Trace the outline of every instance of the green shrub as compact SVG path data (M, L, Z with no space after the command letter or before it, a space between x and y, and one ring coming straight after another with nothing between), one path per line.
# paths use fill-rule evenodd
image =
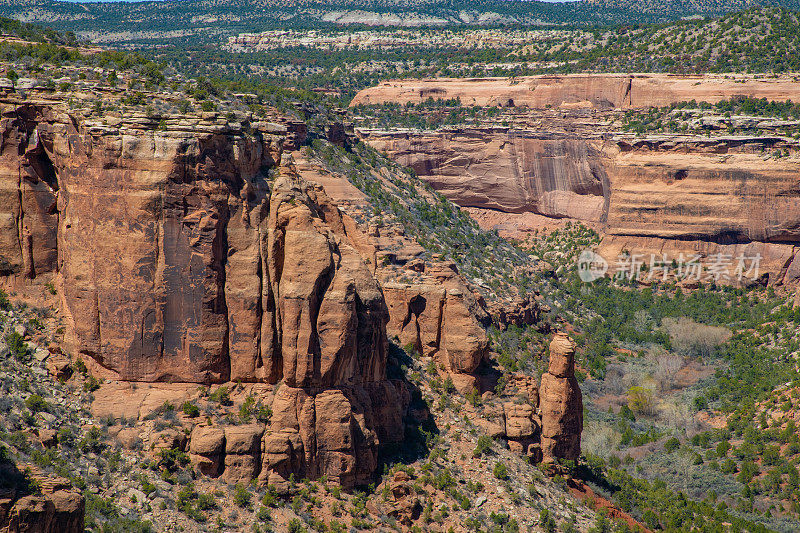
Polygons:
M49 406L42 396L35 394L31 394L25 401L26 406L31 412L35 413L49 410Z
M98 454L102 452L107 446L106 441L102 432L97 426L92 426L86 433L79 443L79 447L83 453L90 453L90 452Z
M497 479L504 480L508 479L508 471L506 465L503 463L498 461L495 465L493 469L493 474Z
M248 508L251 502L252 496L245 485L240 483L237 483L234 488L233 500L236 505L243 508Z
M193 418L199 416L200 412L199 408L192 402L186 400L181 407L183 413L187 416Z
M722 441L717 444L716 451L717 456L721 458L726 456L731 447L730 443L727 441Z
M0 289L0 310L6 311L10 310L12 306L7 294L4 290Z
M169 472L173 472L189 464L189 456L184 452L175 448L161 450L158 454L159 460L158 465Z
M487 435L481 435L478 439L475 449L473 452L473 457L479 457L490 452L491 452L494 442L492 438Z
M223 406L229 405L231 404L228 387L224 386L221 386L209 395L209 400L218 403Z
M216 509L218 506L214 497L213 494L198 494L195 503L196 507L200 510L209 510Z
M84 384L84 390L88 392L92 392L98 390L100 387L100 381L95 378L95 377L90 375L87 380Z
M295 518L288 523L287 531L290 533L308 533L308 530L304 527L303 527L302 523L299 519Z
M677 438L673 437L665 442L664 446L664 450L668 453L672 453L680 447L680 442Z
M12 356L18 360L23 360L27 358L28 352L28 347L24 340L23 336L15 331L12 331L6 335L4 340Z
M75 436L71 428L66 426L61 428L58 432L57 437L57 441L61 444L69 446L73 445L75 440Z

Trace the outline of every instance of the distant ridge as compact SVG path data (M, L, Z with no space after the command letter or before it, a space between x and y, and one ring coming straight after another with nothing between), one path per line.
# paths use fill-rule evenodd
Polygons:
M312 0L201 0L83 3L48 0L0 0L0 15L26 22L35 22L92 39L103 37L104 42L158 43L173 39L183 42L218 42L222 36L273 29L299 29L371 26L400 27L478 27L565 25L574 26L631 23L666 22L695 15L714 16L757 6L777 5L796 10L800 9L800 0L582 0L577 2L555 3L531 0Z

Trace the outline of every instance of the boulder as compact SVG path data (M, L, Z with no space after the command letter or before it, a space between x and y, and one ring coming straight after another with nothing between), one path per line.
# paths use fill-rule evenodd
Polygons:
M418 519L422 511L422 506L413 489L411 476L404 471L399 470L388 480L384 484L388 487L390 496L389 497L384 510L386 515L395 519L404 526L408 527L412 526L414 521ZM382 492L383 487L378 487L378 493Z
M78 490L72 488L67 480L60 478L40 477L41 494L20 497L10 505L6 514L0 518L0 528L9 533L82 533L84 529L84 518L85 502L84 498Z
M53 429L40 429L38 432L39 440L43 446L48 448L56 445L58 441L57 438L57 431Z
M528 404L504 403L505 429L506 438L519 440L533 437L537 433L539 429L534 421L534 411L532 406Z
M130 428L124 428L120 429L116 436L117 440L127 449L134 450L140 447L142 442L142 428L132 427Z
M192 431L189 443L190 459L194 469L200 473L212 477L218 477L222 472L222 468L224 464L225 442L225 432L223 428L198 425Z
M52 353L48 359L46 366L49 373L52 377L58 380L63 381L67 380L72 375L73 371L69 358L60 353Z
M539 393L536 377L521 373L516 373L511 376L510 383L513 388L516 389L517 393L521 396L536 409L539 405Z
M224 470L221 478L228 483L237 483L241 482L248 483L259 475L261 464L261 451L264 428L261 424L252 424L243 426L227 426L224 431L225 443Z

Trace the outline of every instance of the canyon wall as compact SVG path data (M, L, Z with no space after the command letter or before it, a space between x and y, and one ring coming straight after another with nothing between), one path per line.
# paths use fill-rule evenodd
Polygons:
M531 212L555 218L574 218L600 222L607 214L605 194L608 190L608 180L600 146L579 138L563 139L490 128L439 132L397 132L361 131L362 139L400 163L411 168L437 190L461 206L498 210L508 213Z
M598 250L611 262L624 250L645 255L666 253L673 258L683 254L761 256L760 273L767 275L761 282L792 283L800 282L800 263L796 245L800 240L800 171L797 141L778 135L653 135L642 138L621 134L613 123L620 108L662 104L689 99L714 101L739 95L764 96L781 100L797 99L795 83L785 79L757 80L749 77L741 83L719 76L681 78L661 75L627 76L632 84L627 99L607 96L619 91L620 75L573 76L525 78L523 82L546 84L548 98L524 102L533 106L562 106L558 109L514 109L503 118L521 121L518 127L495 125L451 127L434 131L358 129L362 139L398 162L411 167L435 189L471 212L486 228L496 228L513 237L523 237L527 232L565 220L581 221L601 232L604 238ZM441 81L411 81L364 90L354 100L362 103L379 95L401 103L411 101L419 86ZM505 97L501 86L509 80L494 79L486 81L443 80L462 91L459 98ZM435 98L453 98L454 92L435 92ZM776 150L789 153L791 157L770 157ZM531 94L546 94L540 84ZM522 91L517 85L508 85L510 91ZM571 107L580 100L589 107Z
M247 434L224 434L222 459L227 478L234 480L261 476L264 482L283 484L291 476L315 478L323 475L348 487L367 482L376 468L378 445L403 439L403 413L409 397L403 382L386 379L388 308L376 279L351 240L342 214L320 186L306 181L288 164L280 165L281 147L287 140L286 127L262 122L244 126L215 116L175 119L157 128L144 116L119 121L81 120L60 110L56 104L2 105L0 165L0 260L7 283L25 283L37 278L53 280L61 300L59 315L65 323L65 351L84 360L94 375L122 381L203 383L258 382L275 386L267 399L274 413L268 426Z
M694 76L662 74L573 74L569 75L546 75L511 78L484 78L466 79L444 78L416 80L394 80L360 91L350 105L393 103L418 103L431 99L459 99L463 105L494 106L526 106L532 108L561 107L630 108L668 105L675 102L694 100L714 103L733 95L774 100L800 100L800 81L788 76L765 80L739 75L720 75L710 74Z
M795 243L800 242L800 170L793 159L765 159L762 154L791 146L783 140L773 138L677 139L665 138L636 141L620 137L601 139L570 135L558 136L541 133L479 128L436 132L360 131L363 139L398 162L411 167L435 189L462 206L496 214L477 219L492 221L486 227L512 228L510 233L517 237L541 223L531 225L524 215L533 214L553 219L570 219L584 222L605 234L600 253L612 259L623 250L676 256L681 253L762 256L761 272L768 273L770 283L794 283L800 280L800 264Z

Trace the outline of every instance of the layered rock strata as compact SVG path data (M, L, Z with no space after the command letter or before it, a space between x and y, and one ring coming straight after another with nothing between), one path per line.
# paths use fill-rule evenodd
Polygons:
M11 281L53 276L59 289L67 352L84 359L94 373L122 381L219 383L228 381L261 382L277 386L270 426L199 432L188 446L199 471L235 482L259 476L266 482L279 484L292 474L313 479L323 475L346 486L366 482L376 467L378 444L403 438L403 385L386 380L388 310L380 288L349 236L341 213L319 186L303 181L291 165L284 165L275 179L288 128L266 123L239 124L214 116L168 120L160 127L144 115L121 122L77 119L55 104L25 104L0 107L3 142L0 152L0 265ZM288 136L291 144L302 131Z
M40 489L37 494L19 495L16 488L4 488L0 493L0 530L9 533L82 533L84 529L85 500L79 491L73 488L67 479L37 475L36 479ZM0 470L6 482L15 477L19 477L19 472L12 472L8 469L16 470L11 464L2 464Z
M459 99L463 105L545 108L558 107L629 108L669 105L674 102L694 100L713 103L734 95L775 100L797 99L800 89L800 82L789 76L764 81L753 77L708 74L695 76L660 74L572 74L568 75L547 75L507 78L392 80L361 91L352 100L351 105L393 103L421 103L431 98L444 100Z
M648 255L667 253L673 258L681 254L762 256L761 271L769 276L768 283L796 283L800 278L800 264L795 244L800 241L800 181L795 158L766 158L776 150L797 154L798 146L781 137L753 137L707 138L663 136L637 140L627 136L602 136L603 124L596 117L592 126L582 133L480 128L433 132L396 131L392 132L361 131L364 140L400 163L414 168L418 175L451 200L466 208L485 226L518 238L543 226L558 224L559 220L577 220L595 228L605 236L600 251L612 264L621 249ZM568 129L584 119L577 116L563 120L562 128Z
M694 119L697 129L710 133L639 135L622 133L619 122L624 110L636 110L691 101L712 103L745 97L800 102L798 80L788 76L767 79L748 75L580 74L518 78L398 80L360 91L352 105L459 99L462 105L497 106L504 108L494 124L484 118L480 124L429 131L399 129L391 131L359 130L360 137L401 164L413 167L417 174L450 199L464 207L485 227L518 238L544 227L558 226L561 220L578 220L598 230L605 237L598 250L611 263L622 250L648 257L666 253L673 259L683 255L761 257L760 279L747 279L746 283L794 284L800 281L800 262L796 246L800 239L800 181L797 170L798 143L785 132L793 121L745 116L700 115ZM740 134L723 134L728 127L738 130Z

